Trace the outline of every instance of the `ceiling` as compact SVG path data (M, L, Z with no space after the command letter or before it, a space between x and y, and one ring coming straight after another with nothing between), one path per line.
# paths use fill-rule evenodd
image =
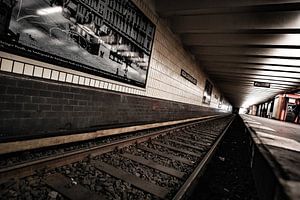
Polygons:
M156 0L155 5L156 9L160 16L168 21L174 33L180 35L182 42L198 60L199 64L209 76L214 85L220 89L225 97L236 107L246 107L250 105L262 102L281 92L290 90L300 88L300 1L292 0L181 0ZM254 81L270 83L270 88L254 87Z

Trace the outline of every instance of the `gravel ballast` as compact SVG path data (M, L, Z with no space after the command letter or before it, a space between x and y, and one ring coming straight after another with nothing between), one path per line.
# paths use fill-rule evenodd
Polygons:
M193 200L199 199L203 200L237 200L241 199L246 200L258 200L258 198L253 179L250 166L250 159L248 150L249 144L248 135L244 132L243 123L238 116L234 121L226 134L215 155L207 167L207 169L202 177L190 199Z

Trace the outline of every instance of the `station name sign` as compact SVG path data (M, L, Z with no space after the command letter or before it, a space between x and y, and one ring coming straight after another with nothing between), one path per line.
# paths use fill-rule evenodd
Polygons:
M182 69L181 70L181 76L183 77L195 85L197 85L197 79L196 79L193 77L188 73Z
M255 80L254 85L256 87L261 87L270 88L270 83L264 82L256 82Z

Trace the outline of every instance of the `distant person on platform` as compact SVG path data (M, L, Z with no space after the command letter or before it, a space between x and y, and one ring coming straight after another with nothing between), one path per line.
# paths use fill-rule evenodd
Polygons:
M300 99L296 99L296 105L294 109L293 110L293 111L295 115L294 121L297 125L300 121Z

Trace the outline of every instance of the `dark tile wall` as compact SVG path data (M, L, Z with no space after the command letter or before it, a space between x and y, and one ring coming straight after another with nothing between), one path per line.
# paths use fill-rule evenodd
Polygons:
M19 136L45 135L50 134L59 134L79 131L123 126L190 118L204 116L219 112L218 110L204 107L164 100L103 90L63 83L42 79L20 76L7 73L0 73L0 138Z

